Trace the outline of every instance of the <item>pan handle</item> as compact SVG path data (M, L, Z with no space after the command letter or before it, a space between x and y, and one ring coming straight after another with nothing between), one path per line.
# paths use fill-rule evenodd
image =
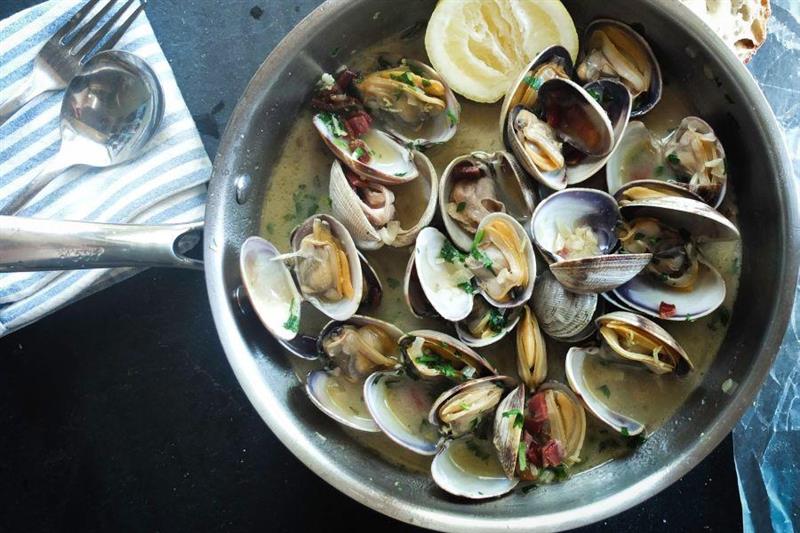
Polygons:
M121 267L171 267L195 269L203 269L203 262L183 255L202 240L203 222L164 225L107 224L86 222L58 221L8 216L0 216L0 272L20 272L54 270L72 270Z

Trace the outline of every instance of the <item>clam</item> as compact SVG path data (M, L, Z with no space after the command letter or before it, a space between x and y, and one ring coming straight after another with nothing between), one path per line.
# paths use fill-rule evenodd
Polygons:
M503 396L506 385L514 384L512 380L505 376L489 376L472 380L459 384L444 392L435 400L429 413L428 420L431 424L438 426L441 433L448 438L455 438L463 436L474 431L482 420L493 416L497 406Z
M518 482L506 478L487 434L497 406L503 396L505 387L512 383L508 377L493 376L463 383L443 393L436 401L430 412L429 421L438 425L445 439L431 466L432 477L439 487L452 494L472 499L480 499L499 496L511 490Z
M698 117L690 116L683 119L678 127L669 137L664 147L666 162L680 181L685 182L689 190L699 195L711 206L718 207L724 198L727 185L727 165L723 146L710 125Z
M497 373L493 366L482 356L460 341L446 334L430 330L419 330L409 333L400 339L399 343L407 366L412 373L424 379L445 378L454 381L464 381Z
M444 171L439 187L439 208L447 233L455 245L462 250L469 250L479 225L488 214L505 211L523 225L530 217L535 203L535 194L524 178L524 173L512 155L504 150L492 153L476 152L455 158Z
M354 314L360 305L368 306L380 302L381 292L380 282L364 258L357 251L346 229L333 217L326 215L315 215L308 219L293 232L291 240L295 246L295 253L281 254L273 244L257 236L250 237L243 243L240 254L240 270L247 302L272 336L291 352L305 359L316 359L315 346L316 336L299 335L302 304L306 300L332 319L345 320ZM295 282L287 262L291 263L299 283Z
M595 330L593 320L598 308L598 296L594 294L581 294L568 291L553 275L551 271L545 271L537 280L531 301L532 312L538 319L542 332L555 339L567 342L578 342L591 336Z
M507 478L512 479L532 480L541 483L547 483L564 477L567 473L566 469L579 461L586 430L586 417L581 403L568 387L558 382L547 382L538 388L529 399L525 402L525 386L521 385L512 391L499 405L495 416L493 441Z
M602 293L613 289L629 281L648 265L652 257L649 253L614 254L618 241L615 231L619 216L617 202L609 194L593 189L571 188L551 195L538 205L531 222L531 233L538 248L549 263L551 272L570 291L580 293Z
M465 319L455 324L455 328L459 339L469 346L474 347L481 347L490 345L500 340L515 327L520 319L520 315L515 308L498 308L491 306L481 295L475 295L471 312Z
M320 356L326 363L327 369L311 371L307 376L305 390L312 401L321 411L340 423L357 430L375 432L380 430L372 418L366 406L362 392L364 381L373 372L394 368L400 365L398 340L404 335L399 329L385 322L369 317L356 315L345 321L332 321L325 326L319 335L318 348Z
M614 146L614 130L607 114L597 101L581 87L570 80L556 77L543 82L539 88L535 106L530 109L522 105L513 106L508 112L503 129L504 141L514 154L527 173L547 187L557 190L565 188L567 184L567 168L588 158L603 158L610 154Z
M367 109L373 113L389 133L405 144L416 147L425 147L446 142L455 135L460 116L460 105L454 94L438 73L427 64L406 58L398 60L382 58L383 69L365 74L354 79L354 87Z
M618 21L609 19L596 19L586 29L580 59L576 68L576 75L581 81L586 82L607 78L618 80L627 87L633 98L632 116L643 115L655 106L661 98L662 82L660 67L648 43L631 27Z
M420 171L415 164L412 152L405 146L399 143L386 133L371 127L362 133L358 134L348 132L342 119L330 112L320 112L313 116L313 123L324 142L335 156L357 174L365 179L388 185L406 183L418 177Z
M545 341L542 335L537 318L527 304L523 309L523 315L520 320L516 335L517 369L519 376L523 383L532 389L536 389L547 377L547 351Z
M438 183L435 169L428 158L420 152L413 151L414 163L420 171L419 178L407 183L389 186L365 180L348 168L343 168L338 160L334 161L331 169L329 189L333 214L340 220L349 231L358 247L365 250L375 250L385 245L403 247L412 244L420 230L429 224L435 214Z
M555 78L571 79L573 71L573 61L568 51L560 45L555 45L547 48L538 54L526 68L522 70L516 80L510 85L510 89L506 94L501 107L500 120L500 130L503 131L508 112L513 108L519 105L529 109L533 108L538 98L538 90L545 81Z
M704 201L697 194L693 193L683 186L672 182L666 182L658 180L647 179L629 182L618 188L613 195L617 200L620 205L626 205L630 203L645 200L649 200L654 198L675 197L685 198L698 201Z
M725 298L726 290L724 280L717 270L704 260L699 250L699 243L711 241L738 240L739 230L726 218L703 202L675 196L665 196L633 201L623 200L620 211L626 221L620 231L620 239L624 250L632 253L648 252L653 254L653 261L647 266L646 271L615 290L614 297L626 307L659 318L671 320L686 320L705 316L720 306Z
M639 182L645 180L667 182L673 178L664 162L662 142L640 121L630 121L617 147L607 161L606 174L607 190L613 195L622 187L631 182Z
M531 297L536 273L536 264L530 240L521 225L509 215L502 213L494 213L484 218L479 226L469 254L462 253L438 230L431 227L423 229L418 236L412 261L407 268L406 279L406 298L413 312L423 314L424 308L418 297L422 294L439 316L449 321L458 322L468 317L474 306L473 293L480 293L493 307L500 308L518 307Z
M600 349L596 347L572 347L568 350L565 360L565 372L569 385L578 397L582 399L587 409L601 421L610 427L626 436L635 436L641 434L645 429L645 425L612 409L596 396L585 380L584 363L587 357L600 357Z
M684 374L693 369L693 364L684 350L668 332L654 322L640 315L623 311L617 311L598 317L596 323L603 342L603 348L599 354L611 360L641 365L656 374L674 373Z
M303 297L322 312L335 320L345 320L355 313L360 303L363 292L363 275L360 267L361 261L352 238L343 225L330 215L314 215L301 224L294 233L292 239L293 253L288 255L294 260L294 270L299 290Z

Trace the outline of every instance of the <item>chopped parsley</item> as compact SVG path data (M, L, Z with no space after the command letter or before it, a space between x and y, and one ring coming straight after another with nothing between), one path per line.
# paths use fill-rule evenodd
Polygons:
M569 475L568 470L566 465L562 464L561 465L545 468L554 474L556 480L561 481L565 480Z
M522 488L521 490L523 494L527 494L538 487L539 486L535 484L531 484Z
M502 413L503 418L507 418L512 416L514 417L513 426L516 428L521 428L524 423L524 417L520 409L512 409Z
M387 281L388 284L391 289L395 289L399 288L401 284L400 281L394 278L388 276Z
M353 151L352 156L355 159L359 159L368 153L366 151L363 147L359 146Z
M586 91L592 96L592 98L595 100L599 103L603 102L602 101L602 96L601 92L597 89L593 88L591 88Z
M408 173L404 172L397 172L399 173L395 173L394 176L399 177L403 177Z
M489 325L490 329L496 333L501 333L507 324L507 320L503 312L497 309L493 308L489 310Z
M329 131L337 137L343 137L347 136L347 132L342 125L340 120L335 114L328 112L322 112L318 115Z
M423 87L428 87L432 84L431 83L428 79L424 78L421 79L421 80Z
M391 74L390 77L392 80L400 82L413 87L417 87L415 83L410 72L404 72L398 75L396 74Z
M268 223L266 226L266 230L269 235L273 235L275 230L274 225L273 223Z
M640 434L626 439L626 446L630 449L636 448L646 442L647 438Z
M628 437L630 436L630 434L628 429L625 425L620 428L620 432L623 436Z
M457 378L457 373L451 364L447 362L441 357L439 355L424 351L422 356L415 358L416 362L438 372L448 378Z
M528 468L527 460L526 458L527 448L525 442L521 441L518 448L518 462L520 471L526 471Z
M469 410L471 406L471 404L461 401L463 402L459 402L459 407L463 410Z
M467 448L478 458L484 461L488 460L490 456L487 452L480 447L473 439L468 439L466 443Z
M439 255L443 259L447 262L451 263L455 263L457 261L462 262L466 259L466 255L456 248L449 240L445 240Z
M659 177L663 175L664 171L665 170L663 165L660 165L655 168L654 173L655 176Z
M543 84L543 80L540 78L528 75L523 78L523 82L533 89L538 91L542 84Z
M467 282L459 283L457 286L463 290L465 292L469 294L474 294L475 292L475 288L471 282L472 281L465 281Z
M334 47L330 52L330 56L332 57L336 57L339 53L341 48L339 47Z
M293 299L290 305L289 317L283 325L284 328L292 332L297 333L299 330L299 315L296 309L297 305L297 301Z
M326 197L326 202L328 206L328 208L332 208L332 198L329 196Z
M293 210L283 216L283 219L288 222L293 220L296 224L317 213L319 209L318 197L307 192L304 185L299 187L292 195L293 203Z
M678 156L674 153L671 153L667 155L667 159L671 164L675 164L676 165L680 164L680 160Z
M447 108L446 111L447 116L450 122L451 126L455 127L458 123L458 118L454 112L449 108Z
M478 245L480 244L483 239L484 235L484 230L479 230L476 234L471 248L470 255L475 259L481 262L486 269L491 269L493 265L492 260L485 253L478 249Z
M463 212L466 207L466 202L462 201L457 204L456 211L459 212Z
M603 393L603 394L606 398L610 398L611 394L611 392L608 386L604 384L599 387L598 388L599 391Z

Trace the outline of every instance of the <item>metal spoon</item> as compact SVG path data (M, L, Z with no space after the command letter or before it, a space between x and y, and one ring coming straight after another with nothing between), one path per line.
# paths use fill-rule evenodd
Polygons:
M100 52L87 62L76 77L69 83L64 96L60 114L61 145L59 151L21 192L0 210L0 215L14 215L57 176L73 166L107 167L123 163L137 156L159 127L164 112L163 93L156 75L145 62L133 54L116 50Z

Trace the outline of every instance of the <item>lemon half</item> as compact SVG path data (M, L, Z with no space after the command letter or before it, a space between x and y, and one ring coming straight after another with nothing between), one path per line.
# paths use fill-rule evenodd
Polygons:
M454 91L473 101L482 102L494 102L502 98L517 75L542 49L558 43L568 50L574 61L578 51L578 36L572 18L560 0L439 0L428 24L425 37L426 50L432 65Z

